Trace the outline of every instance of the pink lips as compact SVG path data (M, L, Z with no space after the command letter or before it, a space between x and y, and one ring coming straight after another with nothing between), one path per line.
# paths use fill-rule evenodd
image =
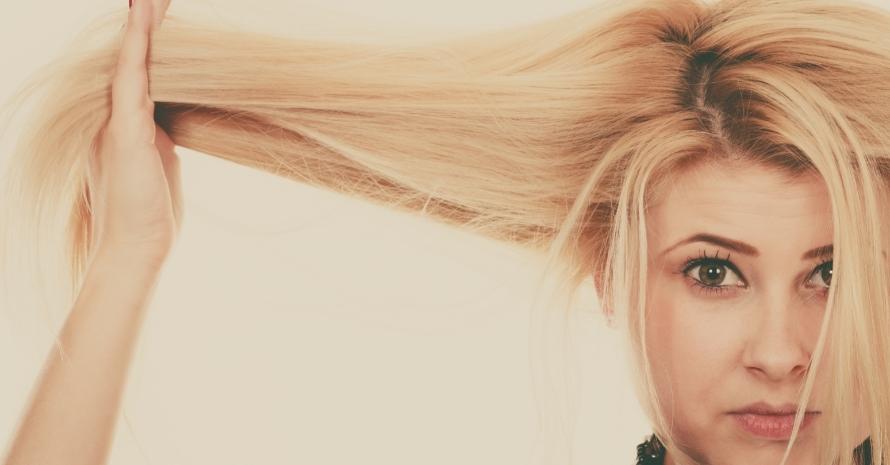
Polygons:
M732 415L741 427L752 434L765 438L779 440L786 440L790 439L792 429L795 417L794 413L774 415L747 413L733 413ZM803 431L808 426L815 420L819 413L816 412L812 413L806 413L801 423L799 431Z

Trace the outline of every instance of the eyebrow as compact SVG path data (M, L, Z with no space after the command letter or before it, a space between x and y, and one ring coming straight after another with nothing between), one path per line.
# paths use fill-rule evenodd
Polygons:
M695 242L704 242L713 244L746 255L756 257L760 255L758 249L751 245L740 241L712 234L704 233L698 233L684 239L664 250L659 256L663 256L672 250L682 245ZM811 249L802 255L801 260L825 257L833 254L833 245L829 244Z

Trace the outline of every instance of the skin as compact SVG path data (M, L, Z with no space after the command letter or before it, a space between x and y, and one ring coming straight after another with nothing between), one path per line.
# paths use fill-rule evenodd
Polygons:
M130 10L111 87L111 114L107 123L100 132L98 149L89 159L90 173L95 180L95 192L90 192L96 223L93 248L105 247L138 252L163 262L172 247L180 228L182 208L179 160L172 141L154 120L154 103L149 94L149 83L146 63L149 52L152 31L161 26L170 0L136 0Z
M130 11L112 86L112 108L109 120L100 135L100 149L90 157L90 168L97 186L90 194L96 228L88 268L79 294L58 337L61 345L50 352L3 462L8 465L55 465L102 464L107 462L133 351L139 335L146 310L164 262L178 232L181 215L178 159L169 138L153 121L153 101L149 98L146 62L151 31L160 25L169 1L136 0Z
M828 283L819 265L830 257L801 259L803 252L832 243L833 233L829 196L823 183L815 176L793 181L774 171L752 164L704 165L684 171L662 199L650 207L647 225L649 264L647 291L647 339L659 399L674 400L666 415L685 454L699 464L722 465L779 464L784 453L786 442L758 438L742 430L728 413L760 400L774 405L797 402L824 313ZM821 425L819 415L812 426L800 432L788 465L816 464L814 437ZM756 257L702 240L671 247L696 233L708 233L748 243L760 252ZM808 410L820 411L819 388L826 381L819 370ZM729 260L736 268L712 262L687 266L688 260L700 258L702 254ZM693 286L696 278L707 284L724 286L720 295ZM668 452L665 465L676 465L676 457Z

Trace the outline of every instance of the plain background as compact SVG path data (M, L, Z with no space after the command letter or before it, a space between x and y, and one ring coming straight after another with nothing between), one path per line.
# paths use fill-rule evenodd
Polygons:
M134 361L111 459L114 464L456 464L526 464L536 428L529 374L527 306L537 258L501 244L354 199L300 185L180 147L186 216L180 238L156 291ZM466 32L539 19L595 4L595 0L522 1L508 0L404 0L275 1L174 0L170 14L199 12L216 20L281 34L310 32L330 35L359 31L369 40L395 34L410 38L412 31ZM615 332L606 329L593 300L585 302L575 329L581 377L576 455L578 464L633 463L635 445L650 431L632 393ZM74 34L100 14L127 6L125 1L81 0L74 2L19 2L7 5L0 17L0 98L4 98L39 65L52 59ZM16 319L0 318L0 440L5 448L49 345L48 336ZM0 141L4 157L15 137L14 130Z

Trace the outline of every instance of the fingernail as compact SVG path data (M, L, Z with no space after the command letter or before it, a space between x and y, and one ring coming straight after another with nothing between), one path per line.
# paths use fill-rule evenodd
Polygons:
M128 0L129 2L129 8L133 7L132 6L133 0Z

